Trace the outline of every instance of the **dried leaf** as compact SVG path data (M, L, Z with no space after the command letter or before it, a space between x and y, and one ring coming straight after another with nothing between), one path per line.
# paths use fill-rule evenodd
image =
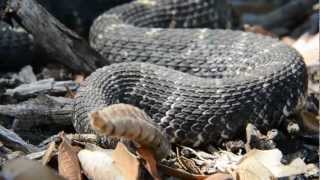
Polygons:
M303 57L306 64L308 65L319 64L319 51L320 53L319 44L319 39L320 37L319 32L317 35L311 36L307 34L302 35L293 45L293 46L296 50L300 52Z
M319 124L320 118L317 118L317 115L310 112L304 111L302 111L301 114L303 121L303 123L305 130L310 131L315 133L319 133L319 126L320 128Z
M42 158L42 164L45 165L49 162L50 162L50 161L54 155L55 152L57 151L55 146L56 146L55 142L53 140L49 145L43 157Z
M37 179L54 180L61 180L65 179L55 173L52 169L51 169L47 167L36 161L21 158L9 162L4 166L2 172L2 176L4 179L21 180L33 180Z
M136 156L129 152L123 143L118 143L117 146L112 155L112 159L113 159L116 166L117 167L119 168L125 177L126 180L138 180L141 171L140 168L140 163Z
M65 178L69 180L81 180L82 178L80 166L77 154L74 149L69 142L69 140L65 137L62 134L62 142L59 147L58 152L58 158L59 174Z
M145 167L155 180L161 180L161 178L158 172L157 167L157 163L154 155L150 149L146 147L137 148L139 153L146 162L144 165Z
M307 164L306 171L306 173L304 175L307 177L313 176L314 177L319 177L320 171L319 167L317 165L313 164Z
M163 172L168 175L172 176L177 177L184 180L203 180L207 178L208 178L208 176L202 175L195 175L187 172L181 169L175 169L162 164L160 164L158 165L162 172Z
M233 180L233 177L229 174L221 173L218 173L211 175L207 178L204 180Z
M289 176L301 174L306 172L306 164L299 158L295 159L288 165L284 165L280 162L282 157L281 151L277 149L269 150L258 150L254 149L247 153L243 158L233 174L233 178L242 180L245 179L255 180L266 179L272 179Z
M177 157L177 161L182 168L187 171L193 174L201 174L201 171L200 170L196 165L194 161L185 157L180 155L178 148L176 152Z
M124 179L124 176L120 169L116 167L113 161L112 156L112 150L106 150L92 151L85 149L83 150L82 150L78 153L78 157L80 161L83 170L89 179L96 180L103 180L107 179L109 180Z

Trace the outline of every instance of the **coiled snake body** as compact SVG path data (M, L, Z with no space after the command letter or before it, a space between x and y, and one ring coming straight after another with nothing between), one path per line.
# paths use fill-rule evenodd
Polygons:
M135 2L114 8L97 18L91 29L91 45L105 57L116 64L101 68L90 75L79 90L75 103L74 126L78 132L91 132L88 116L89 112L111 104L120 103L126 103L134 105L144 110L169 138L173 142L196 146L222 142L227 139L232 139L243 132L246 123L251 122L261 129L266 130L276 126L295 109L306 88L306 69L301 57L295 50L274 39L246 32L226 30L198 29L165 29L166 26L183 27L195 27L207 25L212 28L231 28L233 24L230 13L224 1L204 0L168 0L164 1L143 1Z

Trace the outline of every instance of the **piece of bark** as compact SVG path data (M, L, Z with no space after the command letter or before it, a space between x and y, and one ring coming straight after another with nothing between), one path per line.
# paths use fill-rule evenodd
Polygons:
M24 27L29 33L33 35L36 43L40 45L51 57L75 71L89 73L101 66L109 63L101 56L101 55L91 48L85 40L62 24L40 5L35 0L4 0L2 4L6 4L4 16L15 19L18 23Z
M36 152L25 155L25 158L32 160L39 160L40 159L45 155L46 151L47 150L43 150Z
M69 98L57 97L50 96L46 95L41 95L37 97L17 104L5 105L0 105L0 115L10 116L16 118L14 123L13 128L18 129L28 129L35 125L40 126L40 125L57 126L71 126L72 124L71 122L73 110L73 100Z
M75 142L82 142L87 145L87 144L92 143L97 144L101 143L100 140L100 138L95 134L65 134L65 138L66 137L72 141ZM54 142L59 143L61 142L61 137L58 135L54 135L46 139L40 143L39 143L38 147L42 148L46 148L48 145L50 143L54 141Z
M72 74L70 70L64 66L60 64L56 64L57 63L53 64L49 64L42 68L41 72L36 76L40 79L46 79L53 78L57 81L69 79L71 79L73 78Z
M34 152L39 150L38 148L30 144L29 144L23 140L20 136L13 132L7 129L0 125L0 141L4 143L5 145L6 146L15 150L18 150L23 152L28 153Z
M0 94L2 94L2 92L5 92L5 88L10 87L11 87L11 88L16 86L20 84L21 84L21 82L18 76L16 75L18 74L12 73L7 73L9 74L1 75L0 80Z
M7 88L12 88L22 84L26 84L34 82L38 79L36 78L32 68L30 65L28 65L24 67L17 73L13 73L11 72L5 73L0 75L0 90L6 91L4 90Z
M18 99L25 99L30 97L34 97L41 94L46 94L57 95L67 93L68 89L73 91L77 89L79 85L75 82L70 80L68 81L56 81L53 79L46 79L38 81L28 84L23 84L13 89L7 89L5 93L4 94L5 96L9 96Z

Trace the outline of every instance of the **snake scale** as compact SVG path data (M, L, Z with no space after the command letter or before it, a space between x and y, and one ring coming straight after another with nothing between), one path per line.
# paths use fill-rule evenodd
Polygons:
M122 103L131 104L144 110L153 120L154 125L159 127L171 142L194 146L199 146L211 144L219 144L225 140L233 139L243 134L245 125L250 122L256 125L259 129L264 131L279 126L284 119L296 109L306 90L306 67L301 56L293 49L275 39L256 34L239 31L215 29L219 28L231 28L236 24L232 20L231 10L224 1L210 0L180 0L144 1L140 0L113 8L97 18L91 28L90 37L91 46L99 52L113 64L99 69L90 75L82 85L76 97L74 107L74 127L79 132L93 132L89 122L88 113L111 104ZM195 28L207 26L212 29Z

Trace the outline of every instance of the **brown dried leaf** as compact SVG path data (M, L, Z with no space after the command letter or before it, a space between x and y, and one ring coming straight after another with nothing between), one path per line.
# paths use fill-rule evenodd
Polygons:
M124 179L124 176L120 169L115 166L112 159L112 150L105 150L91 151L86 149L79 151L78 155L82 168L87 177L93 180L103 180L107 179L109 180Z
M235 179L243 180L244 179L256 180L265 179L272 179L289 176L301 174L306 172L306 166L304 162L299 158L295 159L288 165L284 165L280 162L282 157L281 151L277 149L269 150L260 150L254 149L247 153L243 158L233 174L232 174Z
M58 160L59 174L65 178L69 180L81 180L82 178L80 166L77 154L74 149L69 142L69 140L65 137L62 135L61 134L62 141L58 149Z
M47 163L49 163L52 158L54 155L54 154L57 150L55 146L56 146L56 144L53 140L49 145L43 157L42 158L42 165L47 165Z
M172 176L185 180L203 180L209 177L210 176L200 175L195 175L187 172L181 169L175 169L162 164L158 164L158 166L161 170L163 172L168 175Z
M141 171L140 167L140 163L136 156L129 152L125 146L125 145L119 142L117 145L117 146L112 155L112 160L113 158L116 167L120 169L126 180L138 180Z
M211 175L207 178L204 180L233 180L233 177L229 174L221 173L218 173Z
M2 174L3 178L15 180L33 180L37 179L54 180L61 180L65 179L58 175L51 169L47 167L36 161L24 159L25 158L21 158L9 162L3 167Z
M197 167L193 160L187 158L183 156L181 156L179 151L177 148L176 153L177 157L177 161L182 168L187 171L193 174L201 174L201 172L199 168Z
M146 162L144 165L145 167L155 180L161 180L161 178L158 172L157 167L157 163L154 155L150 149L146 147L142 147L138 148L138 150L139 153Z

